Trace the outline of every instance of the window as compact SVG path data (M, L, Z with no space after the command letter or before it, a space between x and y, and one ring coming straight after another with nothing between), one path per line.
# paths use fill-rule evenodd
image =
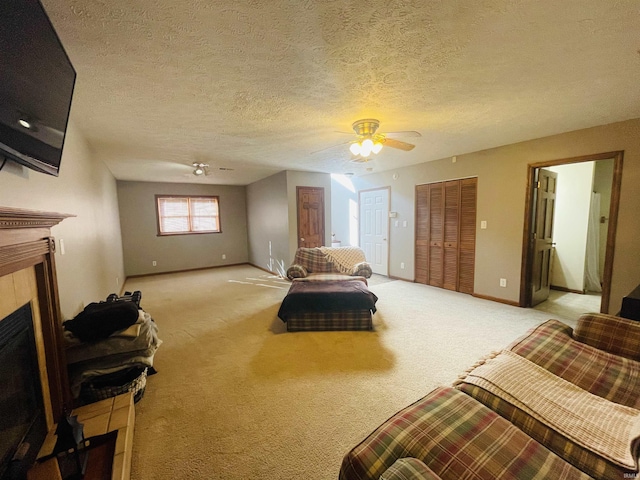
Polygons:
M221 233L219 214L219 201L217 196L156 196L158 224L158 235L165 235L208 233Z

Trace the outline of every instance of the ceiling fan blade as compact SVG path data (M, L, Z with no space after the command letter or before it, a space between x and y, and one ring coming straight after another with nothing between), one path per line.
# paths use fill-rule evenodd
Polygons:
M422 137L421 133L417 131L399 131L397 132L385 132L384 135L388 137L390 136L393 137Z
M327 147L310 153L312 155L332 149L336 147L352 143L354 142L351 139L350 141L344 142Z
M372 158L368 157L352 156L353 157L349 160L351 163L362 164L367 163L373 160Z
M386 146L393 148L400 149L405 151L409 151L415 148L415 145L397 140L389 138L385 138L383 145Z

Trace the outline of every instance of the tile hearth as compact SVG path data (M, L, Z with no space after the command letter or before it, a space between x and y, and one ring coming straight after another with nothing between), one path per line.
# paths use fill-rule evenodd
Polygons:
M72 415L78 415L78 421L84 425L84 434L86 438L117 431L117 436L112 468L111 480L128 480L130 476L135 415L133 392L124 394L80 407L72 411ZM28 472L28 480L40 480L51 479L52 471L55 479L57 469L53 458L35 466ZM52 452L57 439L54 426L45 440L37 458L47 457Z

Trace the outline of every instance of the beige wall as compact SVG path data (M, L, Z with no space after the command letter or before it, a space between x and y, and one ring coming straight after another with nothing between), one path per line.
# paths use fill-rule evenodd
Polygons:
M472 176L478 176L478 201L475 284L475 293L515 302L519 299L527 165L531 163L623 150L624 163L611 293L610 313L619 311L622 297L631 291L640 281L640 257L638 253L640 233L640 217L637 213L640 197L640 118L477 152L457 156L455 164L450 158L356 178L354 182L358 189L391 186L391 210L398 212L397 220L407 220L411 228L391 229L389 275L410 280L414 279L414 200L416 184ZM507 278L508 282L506 289L499 286L499 278ZM482 220L487 221L487 230L478 229ZM400 270L400 262L405 262L407 268ZM391 177L395 173L399 173L396 181Z
M247 206L249 249L249 259L250 263L268 271L284 275L290 263L289 242L289 207L287 195L287 174L283 171L247 186Z
M324 188L325 209L325 245L330 245L331 239L331 178L329 174L297 171L284 171L247 186L247 209L249 221L249 242L250 262L259 267L283 275L293 260L297 247L297 200L296 187L301 186L320 187Z
M230 186L195 184L182 184L118 181L117 184L125 268L126 276L169 272L243 263L248 262L246 200L245 186ZM155 195L208 195L219 196L221 233L191 235L157 236ZM151 265L156 260L156 266Z
M331 179L332 233L335 233L335 240L341 242L341 246L357 246L359 242L358 237L358 194L353 184L351 176L339 175L332 175Z
M78 130L70 123L66 139L59 178L36 172L9 162L0 173L0 205L35 210L72 214L76 217L66 219L52 229L58 247L55 256L62 313L65 318L72 318L88 303L103 299L110 293L119 291L124 281L124 271L115 179L103 163L93 159L90 151ZM64 244L64 256L60 247L61 239Z

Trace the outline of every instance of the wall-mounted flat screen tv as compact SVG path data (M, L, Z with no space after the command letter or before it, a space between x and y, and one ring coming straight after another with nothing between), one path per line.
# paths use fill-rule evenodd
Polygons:
M58 176L76 76L75 71L41 3L37 0L0 0L0 161L3 156L40 172Z

